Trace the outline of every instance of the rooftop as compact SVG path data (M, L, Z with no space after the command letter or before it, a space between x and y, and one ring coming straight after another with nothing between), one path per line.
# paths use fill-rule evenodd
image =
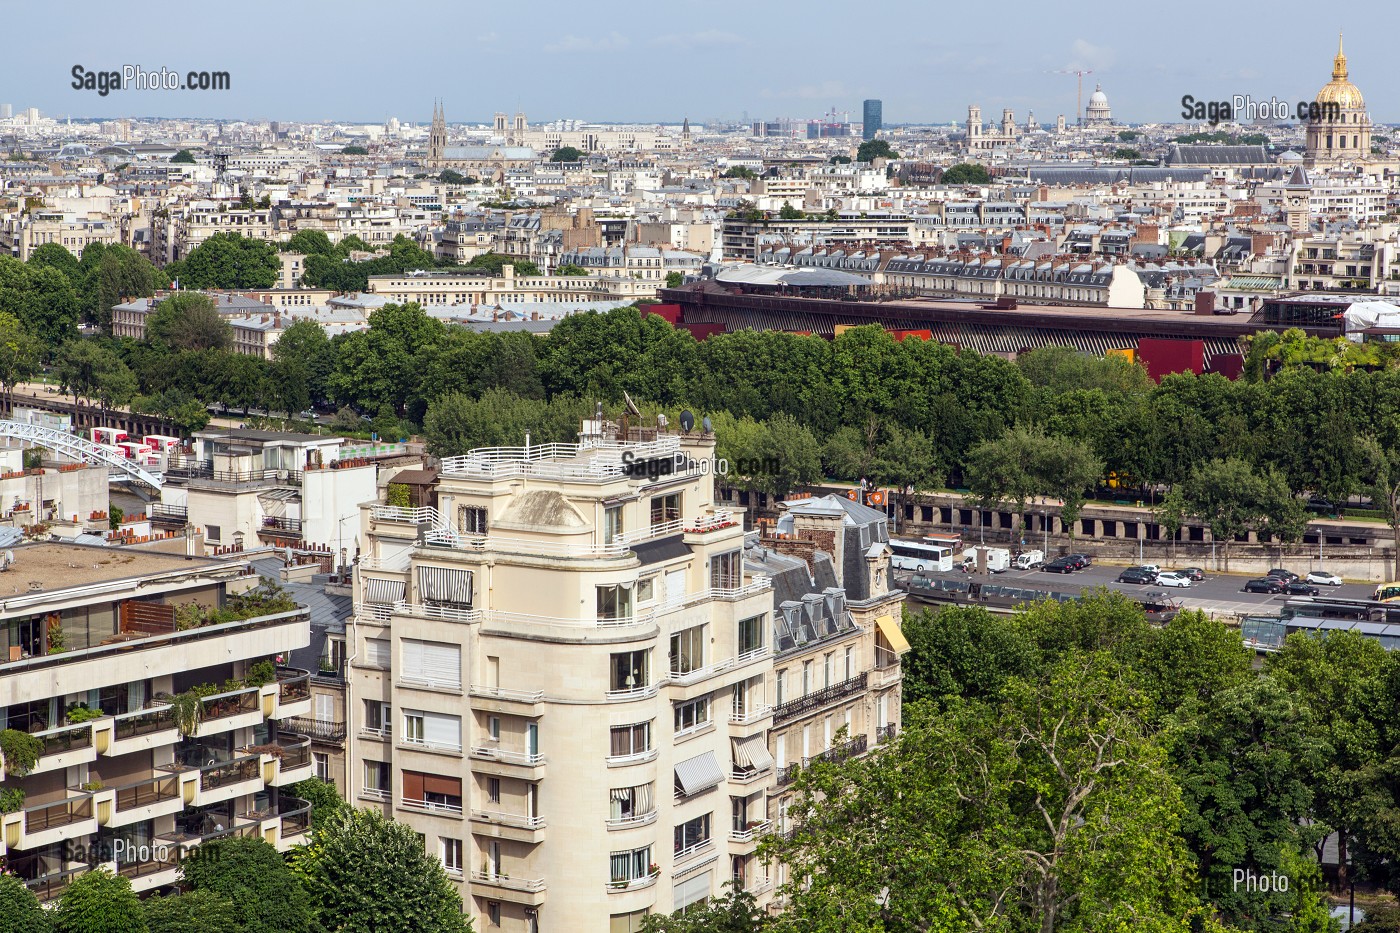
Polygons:
M52 542L41 542L13 547L14 562L0 575L0 615L5 615L15 597L59 592L126 580L134 580L167 573L188 574L217 567L232 567L227 562L208 558L187 559L184 555L132 548L108 547Z

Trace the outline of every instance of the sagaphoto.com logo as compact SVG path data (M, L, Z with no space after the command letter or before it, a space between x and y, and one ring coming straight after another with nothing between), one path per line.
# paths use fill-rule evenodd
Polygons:
M74 90L93 91L104 98L114 91L130 89L148 91L191 91L228 90L231 84L230 73L225 71L190 70L183 72L171 68L146 69L138 65L124 65L118 70L91 70L80 64L74 64L71 70L71 86Z

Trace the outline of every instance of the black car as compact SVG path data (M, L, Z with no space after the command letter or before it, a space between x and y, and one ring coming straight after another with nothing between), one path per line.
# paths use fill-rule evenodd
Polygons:
M1296 574L1283 568L1272 568L1266 572L1266 578L1278 580L1286 584L1297 581L1301 578Z
M1138 568L1126 568L1117 578L1117 582L1124 583L1142 585L1154 583L1156 580L1156 574L1144 569Z
M1076 562L1068 557L1060 557L1041 565L1040 570L1045 572L1066 573L1071 573L1079 568Z
M1289 595L1300 596L1318 596L1320 592L1318 588L1300 580L1294 580L1286 584L1284 588L1284 592Z
M1197 567L1188 567L1182 569L1178 572L1185 576L1193 582L1200 582L1204 580L1205 576L1204 569Z
M1247 581L1242 592L1253 593L1277 594L1284 591L1285 583L1278 579L1268 577Z
M1084 569L1092 566L1092 559L1090 555L1084 554L1071 554L1065 556L1076 563L1076 569Z

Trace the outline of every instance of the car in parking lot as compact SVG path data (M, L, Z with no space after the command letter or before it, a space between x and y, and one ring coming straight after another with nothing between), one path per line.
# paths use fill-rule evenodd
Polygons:
M1330 572L1322 571L1312 571L1306 574L1305 581L1310 584L1333 586L1341 586L1343 582L1342 578L1338 575Z
M1166 571L1158 574L1155 581L1161 586L1183 588L1191 586L1192 582L1191 578L1183 573L1175 571Z
M1069 573L1079 569L1077 562L1066 556L1054 559L1042 565L1039 569L1044 572Z
M1295 581L1300 579L1297 574L1282 568L1271 568L1265 575L1266 578L1277 579L1286 583Z
M1285 583L1276 578L1265 577L1248 581L1244 585L1243 592L1250 593L1278 594L1284 591Z
M1117 578L1117 582L1138 585L1145 585L1154 583L1158 579L1156 575L1144 569L1131 567L1122 571Z
M1092 559L1090 555L1084 554L1070 554L1065 557L1075 562L1075 569L1084 569L1092 566Z
M1205 573L1203 569L1198 567L1189 567L1176 571L1188 577L1193 582L1199 582L1203 581L1205 577Z
M1318 588L1300 580L1295 580L1287 583L1284 587L1284 591L1287 595L1300 596L1317 596L1320 592Z

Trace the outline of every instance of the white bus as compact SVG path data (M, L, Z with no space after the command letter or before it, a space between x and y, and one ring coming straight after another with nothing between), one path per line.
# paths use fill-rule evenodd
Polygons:
M889 543L893 554L891 562L892 569L925 572L935 571L950 573L953 569L953 550L949 547L917 541L891 539Z

